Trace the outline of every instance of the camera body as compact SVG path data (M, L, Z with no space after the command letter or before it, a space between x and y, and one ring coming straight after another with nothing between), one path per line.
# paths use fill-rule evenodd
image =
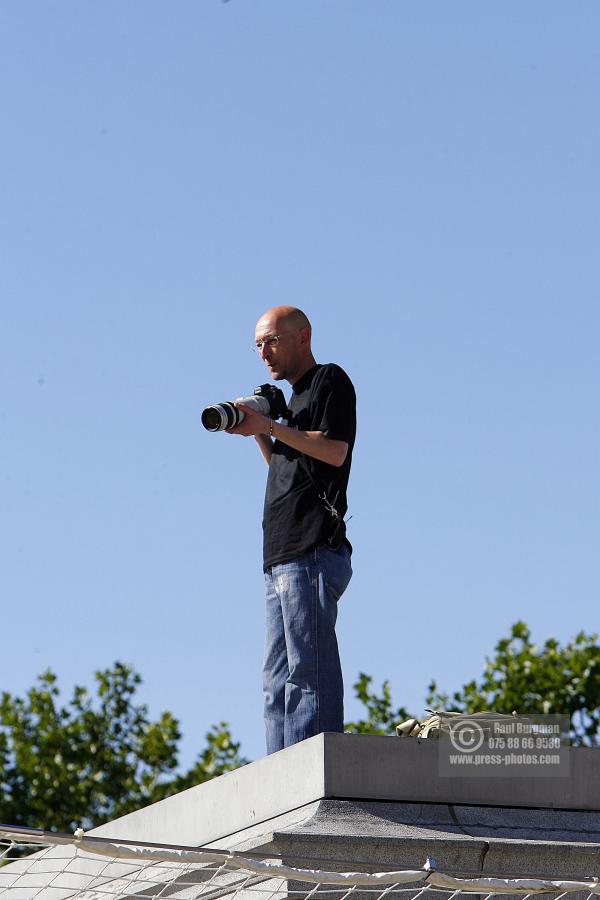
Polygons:
M282 390L269 383L256 387L252 396L238 398L234 401L226 401L222 403L207 407L203 410L201 418L203 426L209 431L214 432L234 428L243 421L245 414L234 404L241 403L254 409L258 412L273 419L283 418L287 420L288 412L285 397Z

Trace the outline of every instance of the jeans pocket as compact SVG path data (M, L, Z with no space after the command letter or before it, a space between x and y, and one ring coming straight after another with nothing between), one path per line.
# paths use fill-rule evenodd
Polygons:
M317 552L326 586L333 599L339 600L348 586L352 576L352 569L350 559L350 553L345 545L337 550L332 550L327 547L319 547Z

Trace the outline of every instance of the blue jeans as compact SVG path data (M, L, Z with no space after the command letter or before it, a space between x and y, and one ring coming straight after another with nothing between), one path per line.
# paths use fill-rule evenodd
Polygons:
M265 573L266 591L266 642L263 675L264 709L267 750L269 754L316 734L327 731L343 732L343 681L335 629L338 601L349 583L352 573L349 551L345 545L335 551L321 545L306 555L272 567Z

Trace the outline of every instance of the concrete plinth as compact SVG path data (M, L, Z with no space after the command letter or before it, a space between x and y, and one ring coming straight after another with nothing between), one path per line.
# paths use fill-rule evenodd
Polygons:
M324 868L421 867L428 855L434 856L441 870L464 873L580 878L600 874L600 750L569 749L569 777L527 778L439 778L437 741L353 735L323 734L91 831L95 836L181 845L244 849L281 857L290 864Z

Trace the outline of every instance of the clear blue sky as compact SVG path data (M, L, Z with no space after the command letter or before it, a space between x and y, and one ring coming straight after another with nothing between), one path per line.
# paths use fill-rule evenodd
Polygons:
M0 232L0 461L2 642L0 688L22 694L49 665L67 691L118 659L132 663L145 679L141 695L153 715L170 708L183 723L183 765L191 763L210 723L227 718L249 757L263 755L260 677L263 637L260 517L266 469L251 440L205 433L199 421L203 406L247 393L268 378L250 349L256 317L275 303L299 305L313 321L316 357L343 365L357 386L359 431L349 495L355 576L341 604L339 628L350 718L359 714L350 687L360 669L392 682L395 701L421 713L431 677L449 690L480 674L485 657L514 620L526 619L538 640L596 630L599 593L599 311L600 7L597 2L403 2L399 0L233 0L4 2L0 5L1 177Z

